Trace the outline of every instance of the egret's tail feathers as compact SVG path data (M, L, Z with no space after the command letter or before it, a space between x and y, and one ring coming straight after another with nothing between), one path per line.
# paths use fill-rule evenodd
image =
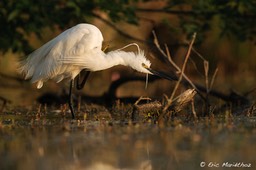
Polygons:
M23 75L24 75L25 79L27 79L31 78L32 74L29 72L28 65L26 60L22 60L24 61L20 61L19 64L18 72Z
M43 85L43 80L35 80L35 73L36 65L31 64L31 60L30 55L28 58L24 60L19 62L20 67L18 68L18 72L23 75L24 75L25 80L30 79L31 79L32 84L33 83L37 83L37 87L38 89L42 87Z

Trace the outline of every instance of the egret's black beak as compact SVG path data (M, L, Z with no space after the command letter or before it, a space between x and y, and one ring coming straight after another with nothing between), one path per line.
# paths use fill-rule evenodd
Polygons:
M174 75L169 75L163 72L154 70L144 64L142 66L145 68L154 75L165 79L173 81L174 80L178 80L178 78Z

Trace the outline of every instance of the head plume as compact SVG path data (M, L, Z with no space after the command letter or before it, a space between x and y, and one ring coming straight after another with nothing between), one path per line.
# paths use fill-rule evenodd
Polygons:
M148 74L152 74L145 68L145 66L149 68L151 64L151 63L145 56L145 54L143 50L141 50L137 43L131 43L117 50L118 51L123 52L122 50L131 46L136 46L137 48L137 52L124 52L129 55L127 57L123 57L124 63L134 69L140 72Z

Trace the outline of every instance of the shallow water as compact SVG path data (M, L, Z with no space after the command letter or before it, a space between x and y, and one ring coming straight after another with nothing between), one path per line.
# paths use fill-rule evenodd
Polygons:
M55 169L80 169L93 170L102 169L106 170L119 169L141 169L148 170L155 169L159 170L172 169L199 169L203 166L207 169L226 169L227 166L245 166L256 167L256 161L255 157L256 151L256 118L239 117L231 120L216 119L212 120L205 119L196 122L184 123L178 123L170 125L160 126L149 122L145 123L138 123L100 120L102 121L84 121L82 118L74 121L64 117L59 116L51 117L43 116L39 118L34 116L21 115L1 115L0 130L0 169L18 169L22 170L39 169Z

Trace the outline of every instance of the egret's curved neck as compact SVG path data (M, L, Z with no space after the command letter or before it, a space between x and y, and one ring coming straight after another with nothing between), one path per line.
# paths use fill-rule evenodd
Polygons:
M127 52L119 50L114 50L116 51L113 51L106 53L106 57L105 57L107 61L107 62L109 65L109 67L112 67L117 65L121 65L128 66L130 65L130 61L135 59L134 55L129 55L131 54L135 54L131 52Z
M95 62L95 59L92 63L94 67L91 71L95 71L107 69L117 65L121 65L128 66L139 72L146 73L151 73L141 65L143 64L147 65L149 68L150 64L150 61L146 59L143 52L133 53L135 52L127 52L120 50L117 50L106 53L106 55L103 51L102 54L97 62Z
M94 68L92 69L93 71L104 70L112 67L118 65L130 66L130 61L135 59L135 57L129 55L130 53L131 52L127 52L119 50L115 50L107 53L102 52L101 60L98 60L96 64L95 62Z

